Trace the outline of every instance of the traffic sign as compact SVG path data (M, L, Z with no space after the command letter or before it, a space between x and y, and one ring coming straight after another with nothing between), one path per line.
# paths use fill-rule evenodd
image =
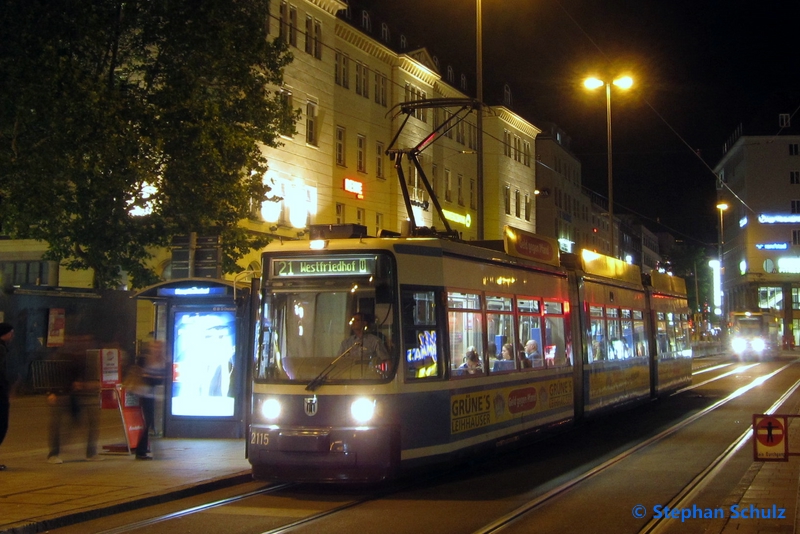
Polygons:
M788 450L787 417L782 415L775 415L753 414L754 459L758 461L788 461Z

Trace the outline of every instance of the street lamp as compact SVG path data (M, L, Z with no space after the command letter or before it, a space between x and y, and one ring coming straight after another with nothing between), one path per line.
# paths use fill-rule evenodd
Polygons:
M477 226L476 231L478 240L484 239L484 205L483 142L483 93L482 70L482 13L481 0L476 0L476 74L477 78L476 89L476 96L478 103L477 126L477 141L476 145L477 159L476 165L477 197L476 213L477 217Z
M611 86L612 84L622 89L629 89L633 84L632 78L628 76L624 76L608 82L593 77L587 78L584 82L584 86L591 90L604 86L606 87L607 133L607 156L608 178L608 191L610 234L610 247L612 256L616 257L614 249L614 237L613 194L612 161L612 130L611 107Z
M723 288L724 272L723 251L724 239L724 223L723 212L729 208L728 204L724 202L720 202L715 206L719 211L719 220L718 253L718 257L720 273L720 280L719 311L715 310L716 314L724 317L724 292Z

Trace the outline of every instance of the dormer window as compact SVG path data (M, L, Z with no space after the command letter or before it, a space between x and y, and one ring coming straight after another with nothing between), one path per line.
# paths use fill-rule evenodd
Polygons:
M447 79L450 84L454 83L454 71L452 67L453 66L448 65L447 70Z
M787 128L791 126L791 118L790 114L779 114L779 127L782 128Z
M367 32L371 33L372 29L370 16L368 12L366 10L362 10L362 28Z
M461 89L462 91L466 91L467 89L467 81L466 76L465 74L461 74L461 80L460 78L461 84Z
M405 36L401 34L400 39L400 48L401 50L405 50L407 47L407 40Z
M505 84L503 89L504 93L503 98L504 106L510 108L512 107L512 102L513 102L511 90L509 85Z
M383 42L389 43L390 41L390 32L389 27L387 23L382 23L381 26L381 38Z
M437 56L433 56L432 60L434 65L437 70L439 70L439 61Z

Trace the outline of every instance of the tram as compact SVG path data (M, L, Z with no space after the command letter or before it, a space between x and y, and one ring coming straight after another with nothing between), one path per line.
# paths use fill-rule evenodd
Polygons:
M469 243L433 236L368 237L364 227L354 225L312 227L309 241L273 242L263 251L260 290L254 297L254 333L249 420L248 457L255 479L325 482L371 482L394 478L408 471L431 464L457 461L565 429L578 421L652 399L691 382L689 317L684 280L656 273L644 280L637 267L590 251L560 255L554 240L506 227L503 240Z
M731 333L730 337L731 347L736 356L742 359L761 359L777 356L780 349L780 335L781 323L780 318L769 310L758 310L756 311L735 311L730 314Z

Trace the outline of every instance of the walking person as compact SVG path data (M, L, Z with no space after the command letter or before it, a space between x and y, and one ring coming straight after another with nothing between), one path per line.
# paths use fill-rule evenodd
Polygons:
M11 324L4 322L0 324L0 445L3 442L7 432L9 423L10 399L10 382L8 378L7 360L8 358L8 345L12 340L14 336L14 330ZM6 466L0 463L0 471L6 470Z
M145 424L136 447L136 460L152 460L153 456L148 454L149 442L149 432L155 429L155 411L156 387L163 383L166 361L166 357L163 342L156 340L148 344L141 359L141 381L135 392L139 397Z

